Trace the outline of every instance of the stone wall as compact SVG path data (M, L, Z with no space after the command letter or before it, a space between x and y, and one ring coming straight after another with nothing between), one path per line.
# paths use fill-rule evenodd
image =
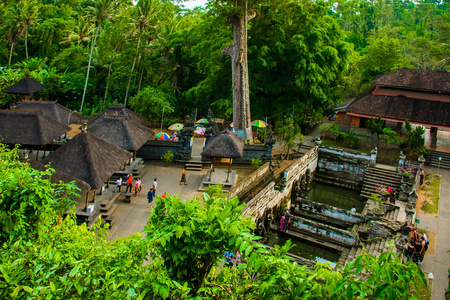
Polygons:
M233 160L233 163L241 163L250 164L252 158L259 158L261 159L263 163L270 161L272 158L272 151L273 145L253 144L246 144L248 145L244 145L244 154L242 158L237 158Z
M367 154L357 152L345 151L340 149L320 147L319 152L318 168L315 177L319 181L323 181L329 183L327 180L331 180L334 184L349 188L360 189L364 180L365 172L371 161L371 156Z
M161 156L165 153L170 150L174 153L174 158L181 160L189 160L191 153L191 148L188 143L182 141L176 142L172 141L154 140L148 140L137 152L137 157L143 158L147 160L161 160Z
M242 213L243 216L251 216L255 220L260 218L264 215L265 211L279 205L281 201L287 197L290 193L293 183L298 180L302 175L306 173L308 169L312 172L316 169L318 158L318 148L314 147L302 157L296 160L288 167L284 173L285 184L283 189L277 190L275 182L273 180L253 198L246 205Z
M244 179L237 184L232 187L228 193L227 197L230 199L236 196L242 201L245 201L243 197L256 187L260 186L261 182L265 181L266 178L271 175L269 168L270 163L267 162Z

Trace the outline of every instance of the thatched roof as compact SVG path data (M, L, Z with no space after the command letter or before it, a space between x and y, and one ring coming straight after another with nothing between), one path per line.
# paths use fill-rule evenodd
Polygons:
M70 130L70 127L55 120L45 115L40 111L10 110L0 110L0 136L3 137L3 143L11 144L34 145L42 146L50 143Z
M428 91L446 93L450 93L450 72L443 71L417 70L403 68L377 77L373 82L374 85L395 88L423 91Z
M210 158L214 157L229 158L239 158L243 156L244 146L244 141L241 137L234 133L230 131L224 131L218 133L209 139L201 155Z
M131 157L130 153L88 132L82 132L66 143L64 145L48 156L41 162L45 164L51 163L52 167L82 180L89 184L93 188L98 189L117 171L121 168L126 161Z
M61 105L56 103L56 101L22 101L13 108L23 110L42 110L43 114L55 119L64 124L79 123L82 117L80 114L76 113L69 109Z
M63 183L68 183L72 181L75 181L75 185L81 190L76 192L82 197L90 190L90 185L83 181L64 172L55 169L55 173L51 176L51 182L54 183L58 183L61 181L65 182ZM41 163L31 159L26 162L29 163L32 168L40 171L44 171L47 169L44 164ZM83 198L83 202L84 204L84 200Z
M395 96L373 95L371 90L360 95L344 110L346 113L356 115L368 117L376 117L380 114L383 119L387 119L403 121L407 119L412 122L425 125L450 126L450 102L436 101L414 98L410 98L403 96Z
M104 114L93 120L92 120L87 128L88 132L92 133L121 148L130 151L136 151L142 147L145 142L153 137L154 133L152 130L133 121L127 116L118 116L104 115Z
M107 109L103 111L97 116L90 120L89 123L92 122L104 114L111 115L118 115L122 116L127 115L131 120L140 124L144 124L147 122L146 118L129 109L125 108L121 105L112 105L107 108Z
M28 77L27 77L25 78L3 90L3 92L11 94L20 94L25 95L34 93L39 91L45 88L46 87L39 82L35 80Z

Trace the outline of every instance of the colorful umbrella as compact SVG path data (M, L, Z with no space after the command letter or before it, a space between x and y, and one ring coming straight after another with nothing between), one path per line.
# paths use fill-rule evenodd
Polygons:
M183 129L184 125L180 123L176 123L171 125L168 127L168 129L172 130L176 131L174 130L178 131L182 129Z
M167 133L161 132L157 134L156 137L158 139L162 140L166 140L170 139L169 135Z
M267 126L267 123L265 121L261 120L255 120L251 122L251 125L254 127L258 127L262 128Z
M201 119L200 119L195 123L200 124L204 124L209 123L207 119L203 118Z

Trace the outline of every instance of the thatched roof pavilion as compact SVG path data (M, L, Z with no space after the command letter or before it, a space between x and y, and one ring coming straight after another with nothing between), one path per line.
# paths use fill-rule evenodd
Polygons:
M90 123L94 121L102 115L106 114L107 115L111 115L128 116L131 120L140 124L144 124L148 122L147 121L146 118L129 109L125 108L121 105L111 105L97 116L90 120L89 123Z
M3 143L12 144L16 144L38 146L43 146L48 144L70 130L70 127L51 118L45 115L41 111L9 110L0 110L0 135L3 139Z
M27 77L25 78L3 90L3 92L10 94L16 94L25 95L32 94L41 90L45 88L46 87L39 82L35 80L28 77Z
M83 130L83 132L77 135L42 161L43 164L51 163L52 168L59 170L82 180L89 184L94 189L101 189L104 183L119 169L130 159L131 155L130 153L114 145L95 135Z
M83 181L64 172L55 169L55 173L51 177L51 183L58 183L61 181L68 183L75 180L75 185L81 190L76 192L81 196L79 197L75 197L71 199L77 202L77 207L84 206L84 201L82 200L86 194L91 189L90 185ZM36 170L43 171L47 169L44 164L38 162L34 160L28 160L25 162L29 163L32 168Z
M118 116L102 114L90 122L88 128L88 132L92 133L113 144L123 149L130 151L136 151L142 147L145 142L153 137L154 133L152 130L131 120L130 116L116 115Z
M229 131L222 131L210 138L205 147L201 155L207 157L214 159L215 158L229 158L228 163L228 170L226 182L228 182L231 169L232 159L235 158L239 158L243 156L245 142L242 138L233 132ZM211 167L209 178L210 181L211 179L212 168Z
M75 112L59 104L55 101L22 101L13 108L20 110L42 110L43 114L55 119L64 124L68 124L79 123L82 117L81 114Z
M206 157L213 158L215 157L220 158L239 158L243 156L244 146L244 141L241 137L234 133L230 131L224 131L220 132L209 139L201 155Z

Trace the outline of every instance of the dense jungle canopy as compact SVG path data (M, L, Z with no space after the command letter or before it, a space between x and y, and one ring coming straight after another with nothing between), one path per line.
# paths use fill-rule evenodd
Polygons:
M0 2L0 89L2 90L28 75L43 83L46 89L33 95L35 99L54 100L72 109L80 109L84 94L83 113L88 116L99 112L111 103L125 103L157 123L164 107L173 107L173 112L166 108L165 122L182 118L197 108L199 115L205 115L209 107L217 117L230 118L232 112L231 57L221 55L221 49L233 42L233 30L226 17L242 13L234 5L235 1L221 0L210 0L206 9L186 10L172 1L164 0L142 0L135 2L124 0L24 0ZM438 70L450 68L450 18L448 1L340 0L334 2L299 0L248 0L248 9L257 15L248 24L248 57L252 119L268 118L273 122L289 114L304 128L314 123L327 113L326 108L369 88L375 76L403 67ZM0 107L8 107L14 100L12 96L0 93Z

